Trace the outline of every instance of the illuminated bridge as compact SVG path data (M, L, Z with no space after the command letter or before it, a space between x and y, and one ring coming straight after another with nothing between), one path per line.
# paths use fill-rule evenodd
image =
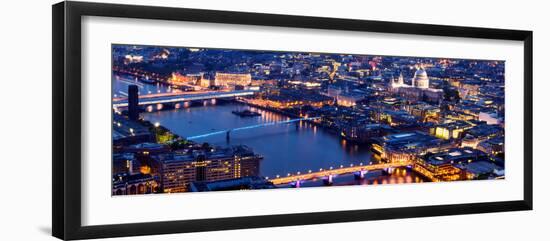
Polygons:
M308 118L299 118L282 121L263 123L249 126L241 127L230 129L218 131L213 132L194 136L188 137L185 139L190 140L205 138L211 136L223 134L226 134L226 137L229 138L229 133L233 132L263 127L276 125L281 124L285 124L302 121L303 120L314 120L319 118L321 117L312 117Z
M395 163L383 163L363 165L363 164L358 165L354 166L353 164L348 167L340 166L340 168L319 169L319 171L311 171L311 170L306 173L298 173L294 175L290 174L290 173L283 177L277 176L272 179L267 179L271 182L276 185L295 183L298 188L301 181L317 179L323 179L327 184L332 183L332 178L338 175L355 173L355 174L362 178L370 171L375 170L385 170L389 172L396 168L411 165L411 163L407 162L397 162Z
M252 95L256 92L255 91L249 90L234 90L236 91L218 92L186 93L187 92L177 93L170 93L154 94L144 95L140 96L138 101L139 105L152 105L174 103L193 101L202 100L207 100L225 98L230 98L247 96ZM128 98L114 98L113 101L113 108L128 107Z

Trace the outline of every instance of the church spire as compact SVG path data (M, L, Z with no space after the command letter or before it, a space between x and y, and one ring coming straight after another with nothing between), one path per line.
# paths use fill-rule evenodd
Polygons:
M398 84L399 86L403 86L404 84L404 80L402 72L400 72L400 74L398 78Z

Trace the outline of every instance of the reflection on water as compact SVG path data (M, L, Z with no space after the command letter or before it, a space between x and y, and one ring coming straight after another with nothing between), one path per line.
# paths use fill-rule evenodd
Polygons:
M303 172L323 168L336 167L341 165L345 166L379 160L379 158L371 153L367 145L360 145L343 140L340 136L325 129L304 121L294 123L273 125L232 132L228 143L225 135L214 135L194 141L201 142L207 142L214 145L222 146L243 144L252 148L256 153L261 154L264 158L261 163L261 174L271 178L289 173ZM280 114L235 103L223 103L212 101L205 101L199 106L191 106L188 102L179 105L177 109L147 113L141 113L144 118L152 122L158 122L183 137L193 136L241 127L290 120L291 118ZM366 179L355 179L353 174L334 177L334 185L375 184L421 182L420 178L410 171L398 169L395 174L387 175L376 171L368 174ZM129 76L115 76L113 78L113 98L126 97L128 85L133 84L138 85L140 94L175 92L179 91L164 85L154 84L148 84ZM239 117L231 111L249 109L262 115L257 117ZM318 185L321 180L306 181L302 186Z
M290 172L306 171L312 169L326 168L333 166L356 164L370 161L371 153L366 145L361 146L341 140L338 136L304 121L287 124L280 124L232 132L229 144L224 135L216 135L194 140L198 142L208 142L212 144L221 146L243 144L251 147L256 152L264 156L261 166L261 175L270 176L281 175ZM146 113L142 113L145 119L154 122L159 122L182 137L200 135L213 132L247 126L288 120L292 118L268 111L252 108L251 110L262 114L258 117L239 117L231 112L235 110L242 110L249 107L235 103L223 104L219 103L215 105L211 104L183 109Z
M128 94L127 91L129 85L138 85L138 93L141 95L160 93L165 93L178 92L181 90L174 89L169 86L160 84L159 83L153 84L148 84L141 81L137 78L129 75L113 75L113 87L112 85L113 91L112 96L113 98L122 97L127 97Z
M406 168L396 168L390 173L385 172L381 170L372 171L366 174L364 178L358 178L353 174L347 174L333 177L331 185L334 186L359 185L369 185L392 184L417 183L424 182L424 179L420 176L411 171ZM315 180L302 181L299 186L302 187L312 187L326 185L326 180L318 179L313 179ZM290 184L280 185L280 187L295 187L297 183L292 183Z

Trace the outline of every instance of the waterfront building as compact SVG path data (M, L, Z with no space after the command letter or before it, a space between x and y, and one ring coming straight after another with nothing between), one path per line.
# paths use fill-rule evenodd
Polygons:
M183 75L178 72L173 72L167 82L171 85L177 87L186 87L199 86L206 85L206 83L208 83L206 87L210 86L209 82L210 81L203 78L203 74L202 73L196 74L191 74Z
M479 166L487 166L484 164L471 164L475 162L488 162L489 160L488 156L484 153L478 150L471 148L453 148L444 152L428 153L417 158L413 167L414 170L432 181L452 181L473 179L475 175L480 175L477 171L473 176L472 173L476 170L480 170L481 168L475 169ZM499 169L495 164L494 167L491 171Z
M144 142L142 143L126 146L122 149L123 152L130 153L136 153L153 154L164 153L170 151L170 147L168 145L151 142Z
M258 176L261 156L255 154L248 148L244 146L238 146L229 148L213 149L210 151L194 151L190 153L171 153L156 155L152 158L159 163L160 171L160 183L162 191L166 193L183 192L188 191L190 183L198 181L213 181L237 178L248 176Z
M344 139L352 141L361 143L370 142L373 138L377 138L388 134L393 131L390 126L382 124L365 124L367 125L353 126L347 126L342 128L341 135Z
M128 118L133 121L137 121L139 118L139 105L138 86L136 85L129 85L128 88Z
M197 85L203 88L207 88L211 87L214 81L207 79L201 77L198 81L197 79L196 85Z
M456 146L453 143L434 137L426 133L418 131L411 132L388 135L380 138L373 138L372 149L375 153L379 154L381 158L391 162L402 162L406 163L414 160L417 156L425 154L429 152L438 152L449 149Z
M288 89L281 89L278 93L270 94L266 95L264 100L259 101L255 101L257 104L279 109L298 107L307 105L315 107L321 107L324 105L333 105L333 99L327 96L322 95L317 93L313 91L300 91Z
M245 177L214 181L202 181L192 182L190 185L189 191L194 192L217 191L238 190L268 189L276 188L274 184L263 178L255 176L249 176Z
M210 85L209 80L203 78L203 74L202 73L196 74L191 74L183 75L178 72L173 72L168 80L167 79L168 84L172 85L175 88L190 90L199 90L203 88L207 88L211 86Z
M138 122L127 119L120 115L115 114L113 117L113 127L112 131L113 149L118 150L125 146L145 142L150 142L154 141L154 136L149 130L149 129Z

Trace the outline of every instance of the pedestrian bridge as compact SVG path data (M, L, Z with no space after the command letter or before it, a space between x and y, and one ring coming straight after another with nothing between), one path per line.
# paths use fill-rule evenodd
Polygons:
M192 136L185 138L188 140L192 140L204 138L217 135L226 134L227 138L229 138L229 134L233 132L246 130L276 125L293 123L295 122L311 120L319 119L321 117L310 117L308 118L299 118L282 121L272 122L266 123L262 123L254 125L247 126L229 129L217 131L199 135Z

